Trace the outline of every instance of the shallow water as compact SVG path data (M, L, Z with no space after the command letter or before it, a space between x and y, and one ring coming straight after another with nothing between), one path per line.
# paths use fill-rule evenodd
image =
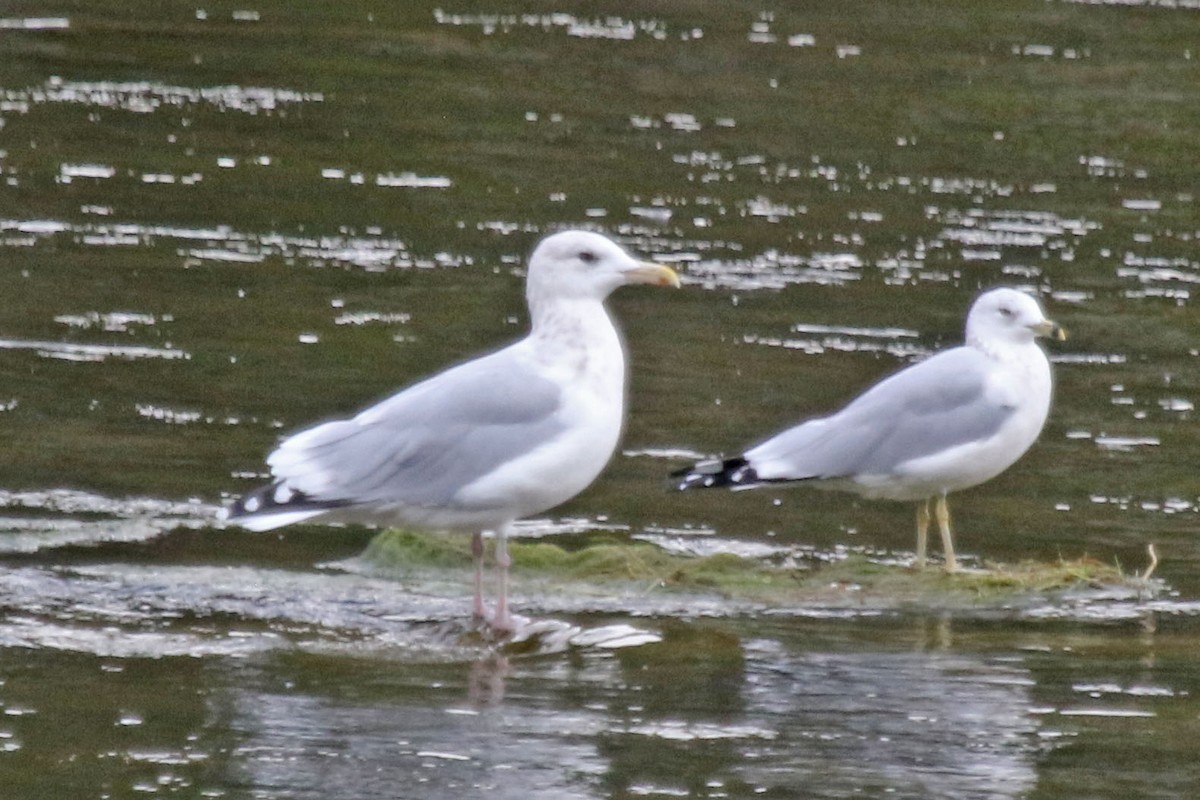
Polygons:
M895 6L853 2L815 8L710 2L571 8L536 3L289 4L19 3L0 12L0 416L7 456L0 465L0 791L4 797L930 797L963 798L1185 796L1200 778L1194 759L1200 590L1197 400L1195 142L1200 130L1194 5L1085 2L923 3ZM959 339L964 311L980 288L1005 283L1037 290L1072 338L1050 346L1057 382L1056 406L1041 442L1006 475L951 499L967 562L1093 558L1140 572L1157 546L1159 592L1088 592L1017 604L947 609L750 602L626 582L563 586L544 576L518 576L516 608L531 621L517 642L498 647L468 623L465 570L388 574L361 560L371 531L312 528L258 536L213 527L215 508L263 477L262 457L280 433L357 407L441 366L522 333L521 261L541 233L567 226L593 227L684 274L682 291L625 290L613 298L633 359L631 414L622 451L595 486L522 533L572 544L622 537L699 555L729 551L752 557L861 552L898 566L912 557L912 508L814 492L672 495L663 477L690 458L737 449L798 418L834 407L877 376Z

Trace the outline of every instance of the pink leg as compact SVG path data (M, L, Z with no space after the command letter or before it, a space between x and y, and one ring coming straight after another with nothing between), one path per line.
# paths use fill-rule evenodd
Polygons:
M483 568L484 546L482 533L477 531L472 536L471 549L474 565L474 591L473 614L476 619L486 619L487 615L483 599Z
M507 546L507 530L501 529L496 532L496 552L495 557L498 574L498 594L495 615L492 620L493 629L500 632L512 632L516 626L509 610L508 597L508 576L511 560Z

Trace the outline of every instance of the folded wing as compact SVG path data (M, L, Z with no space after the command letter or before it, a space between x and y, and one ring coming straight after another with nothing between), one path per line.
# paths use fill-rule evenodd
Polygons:
M287 438L267 459L276 483L242 499L231 515L300 513L277 523L284 524L334 508L378 504L397 506L454 508L458 491L557 436L567 427L559 414L563 392L558 385L538 375L513 356L510 348L456 367L410 387L351 418L321 424Z
M808 421L785 431L747 451L745 457L758 481L831 479L863 475L890 475L910 462L995 435L1014 412L1016 407L988 390L985 360L971 348L961 347L941 353L881 381L836 414Z

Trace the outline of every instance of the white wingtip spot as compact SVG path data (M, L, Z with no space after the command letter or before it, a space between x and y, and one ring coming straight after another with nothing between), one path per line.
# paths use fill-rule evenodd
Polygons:
M291 489L281 483L275 490L273 497L275 503L281 505L288 503L293 498L294 494Z
M253 513L259 510L261 504L259 499L256 497L251 497L244 502L243 507L247 513Z

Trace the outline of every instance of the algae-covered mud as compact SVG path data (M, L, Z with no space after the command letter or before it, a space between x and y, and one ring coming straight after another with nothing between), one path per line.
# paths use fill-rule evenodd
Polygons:
M937 569L916 569L908 558L889 553L774 546L688 535L640 535L633 540L608 534L572 544L543 541L513 544L510 549L520 578L533 605L548 604L557 611L585 609L597 602L614 608L624 601L637 613L685 613L699 603L711 607L710 614L772 612L800 608L816 611L852 610L865 613L900 610L971 614L1001 612L1044 613L1048 607L1079 608L1157 599L1170 595L1170 588L1153 579L1153 561L1141 573L1127 572L1118 565L1086 558L1069 561L973 564L951 575ZM389 531L377 537L360 558L340 565L347 569L398 578L406 583L465 587L471 578L471 560L465 543L406 531Z
M20 1L0 8L0 745L0 797L541 798L726 797L1103 798L1187 796L1200 781L1194 757L1200 692L1200 429L1195 422L1200 320L1196 314L1200 109L1195 3L1062 0L793 3L195 3ZM681 292L619 291L612 299L633 364L625 439L608 469L586 493L519 530L513 591L523 625L511 642L494 642L469 620L470 564L462 537L309 526L258 536L215 524L220 504L264 479L263 456L282 433L353 410L443 366L514 339L525 330L522 260L541 234L566 227L594 228L683 275ZM959 340L970 300L996 283L1034 290L1071 338L1049 346L1057 383L1051 418L1038 444L1007 473L952 500L964 575L913 570L913 508L806 490L675 494L665 475L700 456L734 452L799 419L834 408L880 376Z

